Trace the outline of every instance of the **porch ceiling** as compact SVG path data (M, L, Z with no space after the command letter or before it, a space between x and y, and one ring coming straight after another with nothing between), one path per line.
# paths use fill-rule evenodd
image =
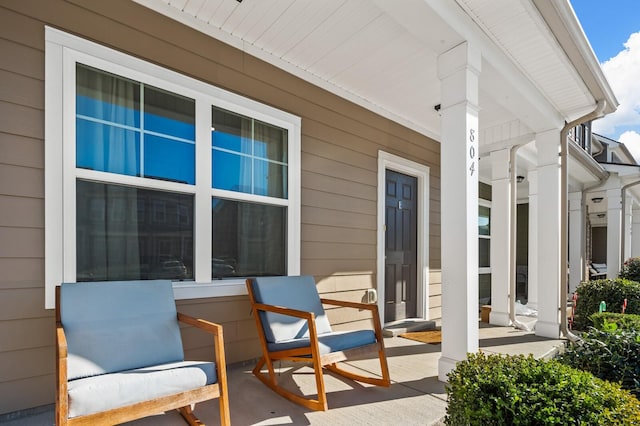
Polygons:
M241 2L234 0L132 0L207 34L365 107L439 141L440 119L433 107L440 103L440 84L436 74L437 59L440 54L466 40L480 48L483 54L480 101L480 122L481 144L489 144L547 129L572 119L593 109L598 84L588 84L567 53L558 29L550 31L548 21L557 27L558 12L546 10L544 17L532 0L405 0L398 2L383 0L245 0Z

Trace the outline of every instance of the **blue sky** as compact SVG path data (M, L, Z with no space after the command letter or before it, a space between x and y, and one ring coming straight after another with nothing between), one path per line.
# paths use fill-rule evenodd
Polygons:
M622 142L640 159L640 0L570 0L586 35L620 104L616 112L596 121L593 126L595 132Z

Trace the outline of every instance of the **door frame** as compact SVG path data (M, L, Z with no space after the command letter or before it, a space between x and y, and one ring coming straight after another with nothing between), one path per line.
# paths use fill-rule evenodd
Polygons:
M417 265L416 269L417 273L416 281L417 287L417 315L424 319L429 319L429 201L430 167L380 150L378 154L377 216L377 271L376 278L378 295L385 295L385 214L386 184L386 170L391 170L417 178ZM379 296L377 302L381 321L384 323L384 297Z

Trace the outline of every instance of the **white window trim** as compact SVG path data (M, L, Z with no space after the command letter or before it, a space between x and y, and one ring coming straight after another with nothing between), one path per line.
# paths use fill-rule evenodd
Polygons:
M235 200L254 201L287 207L287 274L294 275L300 274L300 170L301 118L293 115L131 56L50 27L45 27L45 308L52 309L55 303L55 287L63 282L74 282L76 278L76 250L75 183L77 178L89 178L110 182L195 194L194 225L195 281L173 283L175 299L182 299L230 296L246 294L244 278L217 280L211 280L211 261L207 258L211 245L211 196L225 196ZM79 169L75 168L75 67L76 61L183 95L196 100L196 120L208 120L211 115L210 106L217 106L287 129L289 137L288 158L288 199L278 200L273 198L212 189L210 184L211 168L211 154L210 143L196 143L196 165L197 185L189 185ZM210 131L202 126L196 126L196 140L210 140ZM201 176L208 176L209 186L203 185Z
M386 171L391 170L417 178L418 203L417 208L418 212L417 235L417 313L421 318L429 319L429 275L430 271L429 258L429 241L430 167L380 150L378 154L377 213L377 275L378 309L381 320L384 324L385 312L384 296L385 292L385 230Z

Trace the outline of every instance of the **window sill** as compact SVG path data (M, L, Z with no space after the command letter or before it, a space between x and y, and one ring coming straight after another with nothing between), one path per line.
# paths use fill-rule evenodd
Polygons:
M189 282L173 282L174 296L176 300L193 299L219 297L245 295L247 294L245 279L226 279L203 283Z

